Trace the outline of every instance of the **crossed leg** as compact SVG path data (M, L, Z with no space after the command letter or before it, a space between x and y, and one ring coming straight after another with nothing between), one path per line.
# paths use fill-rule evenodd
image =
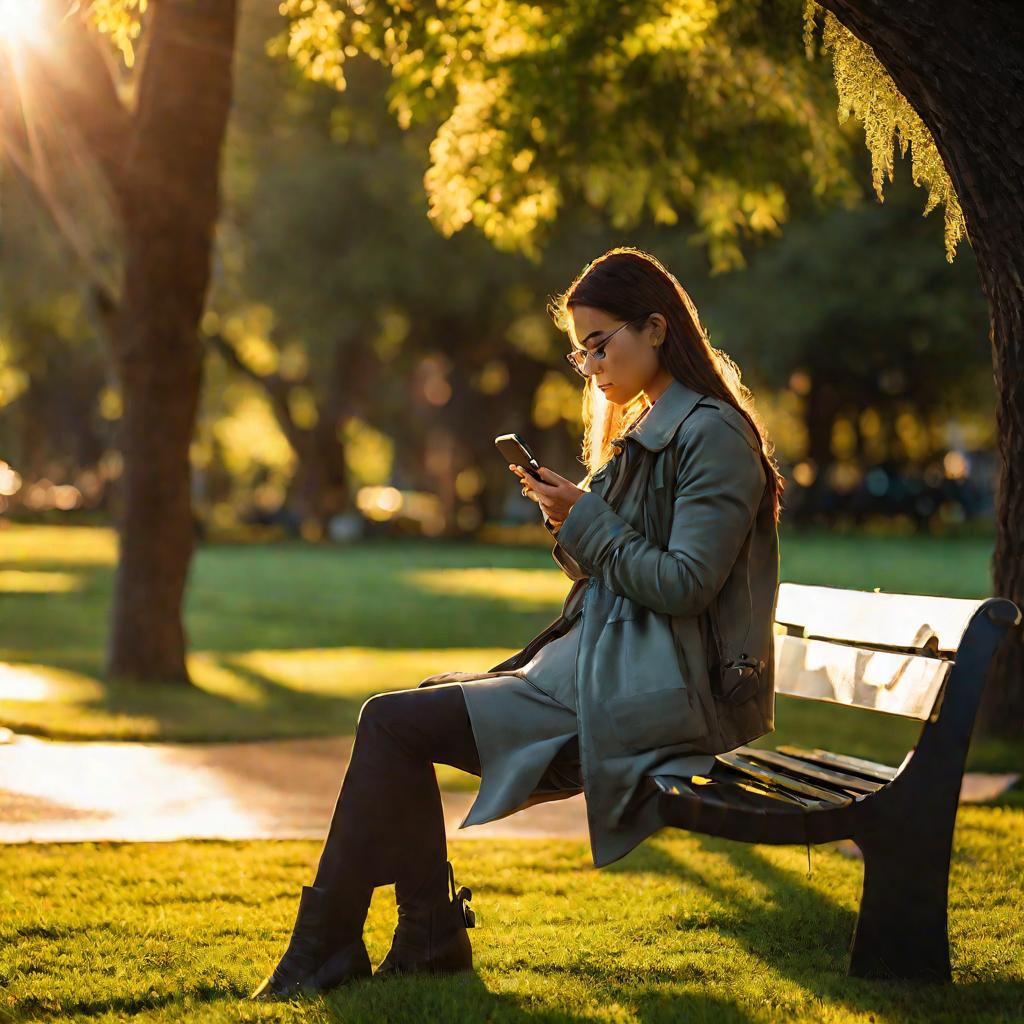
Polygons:
M374 887L394 883L399 904L415 898L438 903L447 897L447 845L441 797L433 765L440 762L480 776L480 762L469 715L458 682L375 694L361 708L351 758L344 777L313 885L327 889L342 918L361 931Z

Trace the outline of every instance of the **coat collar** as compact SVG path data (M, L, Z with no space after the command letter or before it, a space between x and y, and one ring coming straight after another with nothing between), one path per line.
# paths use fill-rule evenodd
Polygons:
M680 424L704 395L689 388L674 376L670 383L637 424L623 435L612 439L612 443L622 442L626 438L632 439L651 451L659 451L666 447Z

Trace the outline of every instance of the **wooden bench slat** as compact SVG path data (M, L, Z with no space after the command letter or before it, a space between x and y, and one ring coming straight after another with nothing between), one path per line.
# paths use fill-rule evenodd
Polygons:
M734 751L746 757L758 760L770 766L782 768L791 773L809 779L824 782L843 789L865 794L872 793L883 787L884 783L841 772L834 769L811 764L796 757L775 751L741 746Z
M775 640L775 693L806 699L822 700L925 721L932 714L952 666L951 661L902 653L877 651L823 640L810 640L790 635L776 635Z
M968 622L983 600L936 597L926 595L896 594L807 585L783 582L779 587L775 618L778 623L803 627L805 636L826 638L867 645L925 649L930 637L940 652L955 652Z
M746 759L735 753L731 752L717 755L717 760L764 783L817 800L822 803L834 806L845 806L853 800L848 794L842 793L795 778L782 771L768 767Z
M834 753L818 748L812 751L789 745L779 745L778 751L810 762L838 768L884 782L892 781L898 773L897 768L867 759Z
M665 794L694 798L727 811L741 810L766 815L790 814L800 816L808 809L814 809L820 806L817 802L798 797L794 794L782 794L762 788L741 790L739 783L752 781L741 773L736 773L736 781L718 781L703 785L692 785L677 777L651 776L654 782Z
M729 766L723 762L717 761L712 772L712 777L722 791L742 786L759 797L765 798L768 802L762 805L770 809L770 813L784 813L788 811L803 813L809 810L818 810L822 804L816 799L793 792L772 788L749 774Z

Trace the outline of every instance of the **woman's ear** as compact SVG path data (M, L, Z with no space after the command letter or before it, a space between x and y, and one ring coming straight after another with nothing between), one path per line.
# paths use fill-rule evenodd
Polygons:
M663 315L659 313L652 313L650 317L649 322L652 327L652 347L659 347L664 341L667 329L667 322Z

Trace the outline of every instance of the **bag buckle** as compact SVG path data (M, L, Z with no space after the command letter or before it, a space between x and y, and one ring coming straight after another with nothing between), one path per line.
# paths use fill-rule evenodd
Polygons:
M720 690L719 699L733 705L741 704L755 696L758 690L765 665L764 660L754 659L742 654L740 658L722 663L720 673Z

